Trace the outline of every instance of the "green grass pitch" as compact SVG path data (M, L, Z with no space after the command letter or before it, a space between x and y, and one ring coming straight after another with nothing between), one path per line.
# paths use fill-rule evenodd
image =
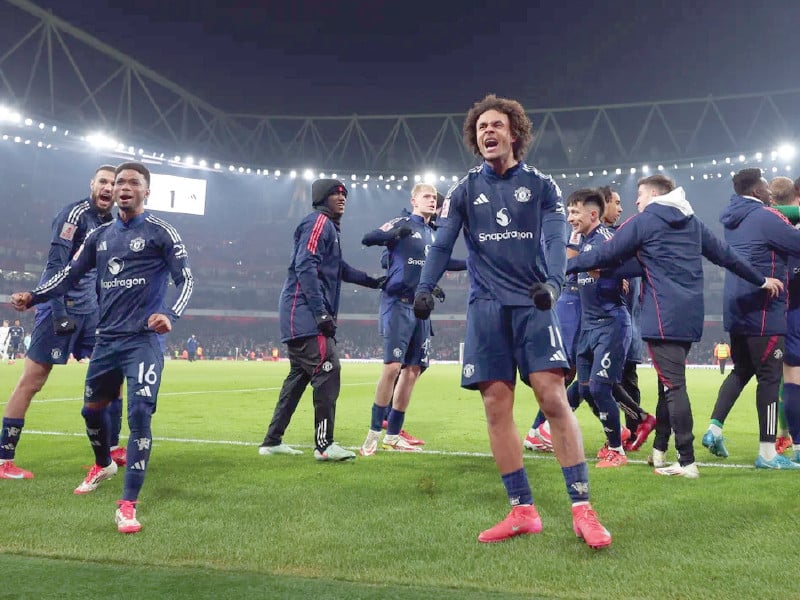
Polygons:
M434 365L419 381L407 416L406 429L428 441L423 454L382 453L343 464L318 464L312 457L313 419L310 392L303 399L284 440L306 451L299 457L257 455L288 363L167 362L153 426L155 444L138 510L143 532L128 537L117 533L112 518L122 485L121 473L86 497L72 494L92 460L80 413L85 364L58 366L30 409L16 463L35 472L33 481L0 481L0 546L1 598L459 598L528 598L599 599L800 598L793 544L800 522L799 473L757 471L752 467L758 446L753 384L746 389L724 428L731 456L726 461L711 456L700 444L722 376L715 370L689 371L700 480L658 478L645 463L647 448L632 454L625 468L597 471L590 460L593 504L614 537L612 548L593 552L572 534L568 499L560 471L552 455L526 454L526 464L544 526L543 533L493 545L478 544L476 534L507 514L507 500L489 450L480 395L460 389L457 365ZM336 438L343 446L358 447L365 437L380 365L346 363L337 411ZM602 429L585 406L578 411L588 457L602 444ZM522 436L536 412L531 390L519 384L515 411ZM0 366L0 398L6 400L22 369L21 362ZM654 411L656 383L652 369L639 369L644 406Z

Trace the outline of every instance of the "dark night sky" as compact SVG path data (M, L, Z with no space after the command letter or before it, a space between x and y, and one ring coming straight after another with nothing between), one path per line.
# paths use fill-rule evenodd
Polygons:
M609 0L477 1L285 0L135 0L34 0L37 4L113 46L227 112L324 115L462 112L488 91L520 99L528 109L658 100L797 88L800 11L800 0Z

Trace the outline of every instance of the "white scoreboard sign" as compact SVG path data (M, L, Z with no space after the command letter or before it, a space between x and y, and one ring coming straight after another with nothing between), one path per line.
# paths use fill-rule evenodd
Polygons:
M145 205L148 210L171 212L199 215L204 215L205 209L206 188L207 180L151 173L150 194L146 201Z

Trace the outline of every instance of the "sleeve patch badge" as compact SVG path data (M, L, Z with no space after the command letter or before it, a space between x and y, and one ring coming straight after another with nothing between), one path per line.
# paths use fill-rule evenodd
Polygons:
M72 241L77 230L77 225L67 222L65 222L62 227L61 231L59 235L60 238L68 241Z

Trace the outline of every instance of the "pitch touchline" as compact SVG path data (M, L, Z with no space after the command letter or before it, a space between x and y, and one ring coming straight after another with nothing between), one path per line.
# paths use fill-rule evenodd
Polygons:
M267 391L279 391L282 387L266 387L264 388L232 389L216 390L206 390L175 392L159 392L159 397L183 396L190 395L224 394L233 393L241 393ZM76 401L82 401L84 397L68 397L66 398L55 398L49 399L33 400L32 403L50 403ZM374 382L361 382L359 383L345 383L341 384L342 387L349 386L375 385ZM7 402L0 402L0 405L5 405Z
M214 445L241 446L257 447L258 443L233 440L209 440L186 438L160 437L154 437L153 441ZM458 451L430 450L422 450L419 454L446 456L492 458L492 453ZM731 463L708 463L696 462L699 467L708 467L740 469L755 469L754 465ZM85 437L86 433L77 433L31 430L26 429L25 434L74 437ZM524 456L526 460L555 460L555 456L542 454L532 454L526 452ZM633 460L629 459L627 463L646 465L646 460ZM291 444L294 447L312 450L313 446L298 444ZM358 450L358 447L348 447L352 450ZM127 436L121 435L120 439L127 439ZM591 462L595 462L594 459L587 459Z

